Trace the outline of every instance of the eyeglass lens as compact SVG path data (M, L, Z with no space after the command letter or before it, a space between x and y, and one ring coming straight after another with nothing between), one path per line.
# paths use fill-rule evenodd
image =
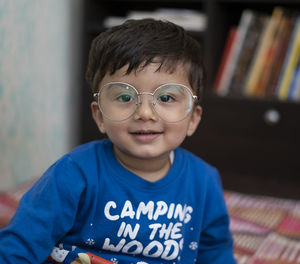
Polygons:
M127 119L132 116L143 99L139 98L142 95L153 96L152 101L152 106L159 117L168 122L178 122L185 118L191 110L193 103L193 97L191 91L185 86L178 84L167 84L161 86L155 90L154 94L144 93L138 93L136 89L132 86L124 83L108 83L101 88L99 93L98 100L99 107L104 116L114 121L122 121Z

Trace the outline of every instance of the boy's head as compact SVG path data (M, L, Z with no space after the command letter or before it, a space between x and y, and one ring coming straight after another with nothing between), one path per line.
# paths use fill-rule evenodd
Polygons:
M196 102L202 88L203 71L199 46L197 42L187 35L183 29L169 22L157 21L150 19L130 20L119 26L114 27L101 34L93 41L90 53L90 58L87 73L87 79L90 83L96 99L91 105L93 117L100 131L107 134L113 143L116 157L129 167L134 168L139 165L143 171L147 165L160 164L167 168L169 153L181 144L185 137L193 134L201 119L202 109ZM140 162L145 160L160 161L147 163Z
M121 25L112 28L102 33L93 40L89 57L89 62L86 74L86 78L92 89L93 93L98 92L100 83L106 74L113 74L126 65L128 65L127 74L146 66L150 63L155 62L159 64L158 70L162 69L172 73L179 64L183 65L194 93L198 96L198 100L201 99L201 94L203 87L204 71L202 61L201 49L198 42L188 35L184 29L170 22L160 21L149 19L143 19L141 20L128 20Z

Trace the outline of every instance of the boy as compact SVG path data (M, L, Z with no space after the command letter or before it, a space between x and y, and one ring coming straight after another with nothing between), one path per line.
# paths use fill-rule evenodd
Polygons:
M142 20L130 20L99 35L92 44L86 77L91 86L95 99L91 106L93 117L100 131L108 136L106 140L92 142L78 147L52 165L30 191L25 194L14 217L8 227L0 233L0 263L49 263L44 261L51 252L48 262L60 263L89 263L79 256L87 252L119 264L126 263L196 263L235 263L232 255L233 245L231 234L228 227L229 221L217 170L195 156L179 147L183 140L194 133L201 119L202 109L197 103L200 98L202 86L203 70L199 45L182 28L168 22L146 19Z

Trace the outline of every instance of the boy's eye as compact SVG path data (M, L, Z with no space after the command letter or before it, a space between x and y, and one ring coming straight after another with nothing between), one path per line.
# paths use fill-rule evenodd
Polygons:
M119 96L116 98L116 99L121 102L129 102L135 99L130 95L126 94L124 94Z
M167 102L171 102L174 101L174 98L171 96L167 94L163 94L159 96L158 99L159 101L167 103Z

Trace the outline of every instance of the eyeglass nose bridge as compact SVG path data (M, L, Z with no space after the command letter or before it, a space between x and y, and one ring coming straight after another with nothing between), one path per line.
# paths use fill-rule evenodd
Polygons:
M151 103L152 106L155 106L154 94L156 93L147 92L143 92L141 93L137 93L137 99L138 97L137 104L136 102L137 107L141 105L142 103L141 96L144 95L148 95L152 96L152 100Z

